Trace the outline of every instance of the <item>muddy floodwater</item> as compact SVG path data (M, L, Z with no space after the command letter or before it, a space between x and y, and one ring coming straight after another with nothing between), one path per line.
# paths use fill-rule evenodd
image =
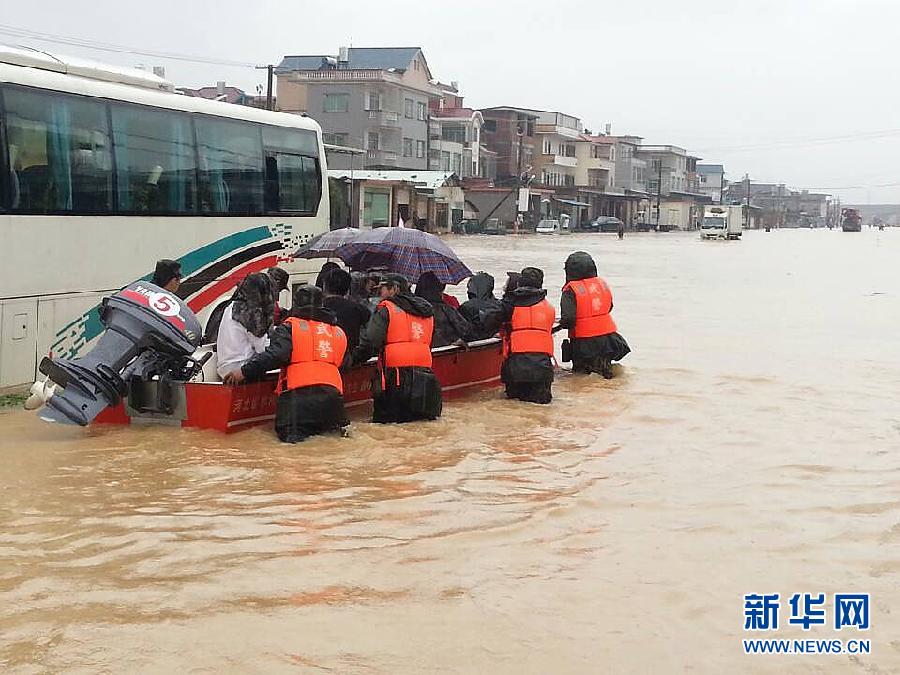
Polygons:
M564 257L573 250L589 250L615 291L615 320L634 349L612 381L559 374L550 407L507 402L496 390L447 403L441 421L389 427L355 422L352 439L331 438L285 447L265 427L231 435L153 428L73 428L48 426L22 411L0 413L0 664L3 672L104 672L567 673L900 672L900 231L849 233L803 230L747 233L741 242L701 242L691 234L597 235L451 238L450 243L473 269L493 272L502 286L506 270L543 266L551 300L558 303ZM871 655L744 656L744 593L781 593L783 630L764 637L870 639ZM830 625L805 632L788 624L787 599L796 593L871 593L871 629L835 632Z

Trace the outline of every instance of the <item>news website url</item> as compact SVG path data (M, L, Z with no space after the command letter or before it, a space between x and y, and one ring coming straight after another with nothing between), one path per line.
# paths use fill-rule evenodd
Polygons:
M745 654L871 654L871 640L850 640L844 641L839 639L827 640L756 639L742 641Z

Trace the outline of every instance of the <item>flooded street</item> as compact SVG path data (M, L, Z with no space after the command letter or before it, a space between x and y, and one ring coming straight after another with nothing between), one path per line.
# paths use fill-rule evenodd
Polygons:
M4 672L250 672L421 673L900 672L900 339L900 276L896 275L900 231L846 233L802 230L746 233L741 243L699 242L694 234L594 235L453 238L449 242L472 269L492 272L501 288L508 270L540 265L557 306L566 254L579 248L591 252L615 293L615 319L634 350L612 381L559 374L551 407L506 402L497 390L446 403L441 421L389 427L355 422L353 436L284 447L266 427L232 435L154 428L56 428L20 411L0 413L0 662ZM866 634L815 627L805 638L871 638L870 656L744 656L743 594L813 592L871 592L872 629ZM771 637L800 637L804 632L792 626Z

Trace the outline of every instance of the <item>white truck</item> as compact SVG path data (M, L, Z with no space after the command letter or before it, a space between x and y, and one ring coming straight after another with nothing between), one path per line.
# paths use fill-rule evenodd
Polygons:
M743 207L739 205L722 205L720 206L706 206L704 210L704 216L700 226L700 233L701 239L712 239L735 240L741 237L743 229Z

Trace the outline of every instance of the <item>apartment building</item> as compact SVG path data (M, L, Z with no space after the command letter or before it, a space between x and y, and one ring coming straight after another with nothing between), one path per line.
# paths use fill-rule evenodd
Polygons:
M442 95L441 87L434 81L421 47L387 48L351 48L340 48L338 55L292 55L284 57L276 69L278 110L308 115L321 124L326 143L364 149L365 153L358 168L427 169L429 144L429 103ZM334 155L332 169L349 168L355 155Z
M499 183L507 184L518 179L519 172L534 172L535 140L535 126L538 116L535 111L523 108L501 106L480 109L483 121L481 136L482 143L496 158L496 178Z
M442 93L440 98L431 100L429 126L429 170L440 171L451 171L461 178L494 178L496 174L496 154L482 144L482 133L484 118L482 112L464 106L463 96L459 95L458 86L455 82L450 85L441 85Z

